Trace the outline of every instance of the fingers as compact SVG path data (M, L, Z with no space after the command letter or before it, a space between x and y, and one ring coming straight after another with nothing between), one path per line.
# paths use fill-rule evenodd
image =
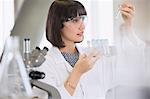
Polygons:
M86 58L88 56L84 53L80 55L79 58L79 59Z
M79 58L79 59L83 59L88 61L92 61L90 62L95 61L100 58L101 55L100 54L96 49L92 49L87 55L85 54L81 54Z
M121 6L120 9L121 11L126 12L132 15L134 15L135 8L132 4L128 2L124 2Z
M132 10L133 11L135 11L135 6L134 8L133 4L130 3L132 2L126 1L121 5L121 8L128 8Z
M93 48L88 54L87 56L90 57L96 57L99 53L97 50Z
M127 7L124 8L123 9L122 7L121 12L125 12L133 16L134 15L134 11L131 9Z
M121 10L122 15L123 15L129 18L132 18L133 15L128 12L122 11Z
M79 57L79 60L77 62L75 66L80 73L84 73L93 68L94 65L96 61L100 58L100 54L97 52L99 51L94 50L90 51L91 52L87 55L85 54L81 54Z
M94 64L100 57L101 56L99 52L98 51L94 49L94 50L91 51L87 57L87 61L88 60L90 64Z
M134 8L133 4L130 3L132 2L127 1L123 2L123 3L120 7L120 11L122 15L123 20L124 18L125 24L130 25L132 24L132 22L135 12L135 6Z

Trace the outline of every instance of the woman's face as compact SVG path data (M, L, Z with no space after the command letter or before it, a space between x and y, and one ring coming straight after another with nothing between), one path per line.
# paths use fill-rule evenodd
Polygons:
M77 16L77 17L72 19L68 19L68 21L63 23L64 26L61 31L61 35L62 39L65 44L68 43L77 43L83 41L84 36L83 35L85 29L85 25L83 21L84 21L84 17L86 16Z

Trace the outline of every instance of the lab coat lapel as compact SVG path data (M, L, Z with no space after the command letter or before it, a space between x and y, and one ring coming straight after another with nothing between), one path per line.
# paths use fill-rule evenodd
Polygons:
M64 58L63 56L57 47L52 47L52 49L54 53L53 54L55 55L52 55L56 57L53 57L55 62L55 63L60 64L64 64L65 67L68 72L71 72L73 68ZM81 52L82 54L82 49L79 47L77 47L77 48L80 54Z
M63 56L57 47L52 47L52 49L54 53L53 54L55 55L52 55L56 57L53 57L56 64L61 64L62 65L63 63L65 67L68 72L71 72L73 68L72 67L64 58Z

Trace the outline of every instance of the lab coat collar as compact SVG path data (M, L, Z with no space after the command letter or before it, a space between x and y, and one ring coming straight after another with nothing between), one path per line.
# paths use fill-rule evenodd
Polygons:
M53 46L51 49L53 53L54 54L52 55L57 57L53 57L54 61L58 64L65 64L65 67L68 72L70 72L74 69L73 68L65 59L58 48ZM81 48L76 46L76 47L80 54L81 52L82 54L82 49Z

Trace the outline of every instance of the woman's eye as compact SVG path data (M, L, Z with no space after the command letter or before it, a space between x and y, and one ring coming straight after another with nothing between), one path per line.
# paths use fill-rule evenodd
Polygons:
M78 22L80 20L76 18L71 21L73 22Z

